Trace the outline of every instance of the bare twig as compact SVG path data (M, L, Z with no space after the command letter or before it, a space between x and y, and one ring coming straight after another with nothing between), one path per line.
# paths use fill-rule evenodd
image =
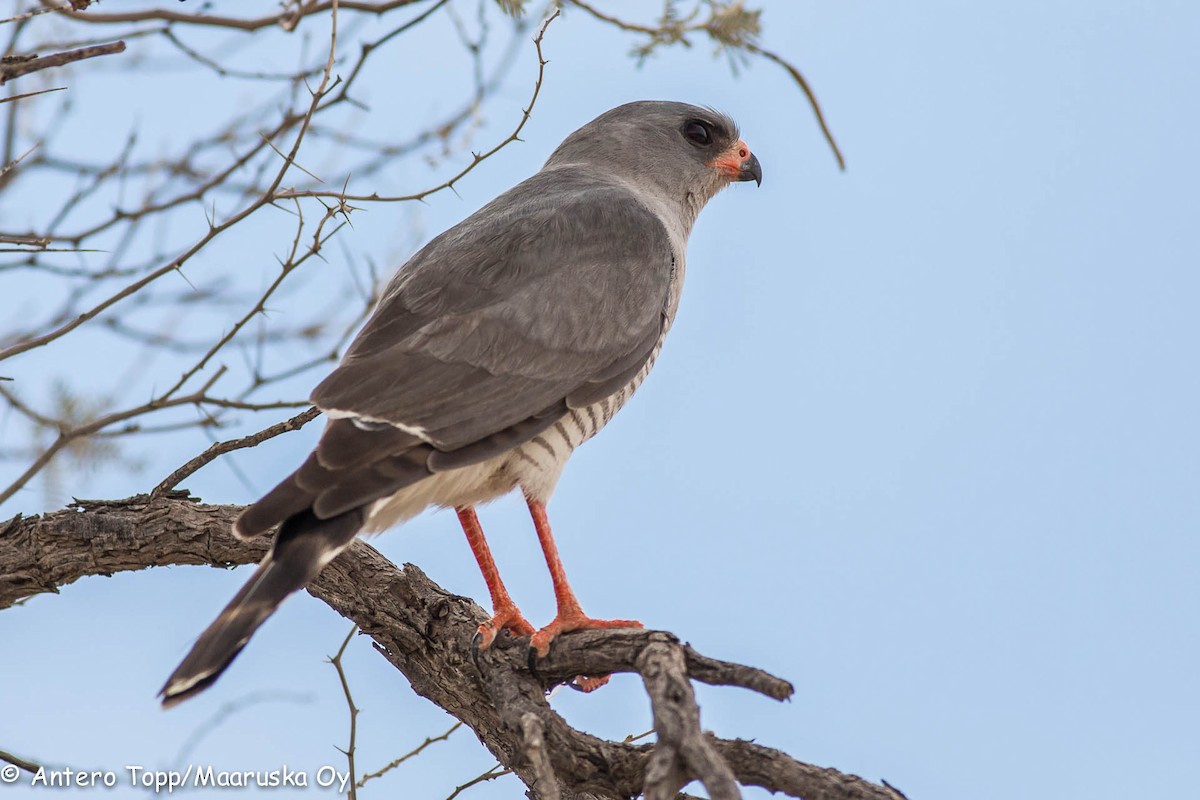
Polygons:
M52 88L18 94L0 98L0 104L12 102L36 96L65 90L67 87L56 87Z
M750 42L745 48L750 52L761 56L785 69L805 94L814 113L823 135L833 152L840 168L844 170L846 166L845 159L825 118L821 107L810 84L797 67L774 52L766 50Z
M39 764L19 757L8 752L0 750L0 761L4 761L30 773L37 773L41 768Z
M582 0L567 0L572 5L578 7L597 19L627 32L640 33L652 36L661 35L664 31L659 27L653 27L630 22L605 13ZM685 29L695 31L701 30L698 26Z
M12 78L50 68L59 67L73 62L100 56L124 52L126 48L124 40L107 44L81 48L57 53L47 56L31 58L27 60L8 63L0 62L0 86Z
M312 407L297 415L253 434L235 439L215 443L164 478L152 491L152 495L161 495L175 488L178 484L197 471L220 456L237 450L252 447L279 435L299 429L319 415L319 409Z
M468 789L485 782L501 777L512 774L513 770L504 768L502 764L497 765L466 782L455 787L451 794L447 796L446 800L454 800L461 794Z
M18 164L30 155L37 149L39 145L35 144L24 153L12 160L0 166L0 178L3 178L6 174L15 169Z
M208 392L224 372L222 368L216 372L197 392L170 398L157 398L139 406L103 415L84 423L68 428L60 428L57 437L30 465L25 471L0 493L0 503L6 501L27 484L29 480L48 464L55 455L76 440L90 436L108 427L154 411L185 406L211 406L249 410L264 410L302 406L308 403L277 402L269 403L250 403L209 396ZM25 408L11 391L0 385L0 395L16 408ZM56 427L61 421L43 417L39 420L48 427Z
M35 16L42 14L49 13L56 9L48 7L32 8L27 11L5 19L0 19L0 24L5 24L13 22L25 22Z
M460 721L454 724L445 732L435 737L428 737L415 748L390 762L378 770L364 774L357 784L360 789L369 781L379 778L412 758L416 757L432 744L446 740L464 724Z
M303 228L303 218L301 217L297 226L297 234L288 258L282 263L280 271L255 304L220 337L197 362L184 372L181 376L162 396L167 399L180 390L184 385L205 368L208 364L242 329L253 318L264 311L267 302L293 271L319 252L322 245L339 231L345 223L338 224L334 229L322 238L322 226L338 211L330 210L318 226L313 246L302 256L297 256L300 234Z
M360 711L354 702L342 660L350 641L358 631L357 624L351 628L334 657L329 658L329 662L335 667L349 712L349 732L347 749L341 751L346 756L348 765L348 800L356 800L358 784L355 779L355 765L357 730L357 717Z
M50 237L32 235L8 234L0 233L0 243L5 244L13 244L32 249L43 250L47 248L51 242Z
M337 43L336 13L333 18L328 58L318 88L312 91L312 100L306 112L299 117L297 134L291 148L270 184L258 199L220 224L211 223L208 233L182 255L121 290L82 314L46 334L26 338L0 351L0 360L43 346L65 335L122 300L126 299L165 275L181 269L184 263L197 253L218 235L281 197L278 188L293 164L312 118L331 83ZM225 172L230 173L244 162L243 158ZM338 3L334 0L329 8L336 8ZM292 119L290 114L285 116L285 121Z
M452 189L455 184L472 171L481 163L501 150L509 144L520 140L520 134L529 119L542 87L546 66L549 62L543 56L542 44L545 33L549 26L562 12L557 8L544 22L534 40L539 64L533 92L528 105L522 109L522 116L514 129L507 137L487 151L473 154L471 162L449 179L433 187L408 195L386 196L375 193L368 195L356 195L343 192L318 191L317 190L282 192L277 195L278 198L312 197L331 197L343 202L353 201L388 202L399 202L420 200L445 189Z
M381 15L395 9L414 4L422 0L390 0L386 2L360 2L356 0L324 0L299 4L289 4L278 14L254 18L241 18L202 14L183 13L162 9L117 13L95 13L75 11L65 7L57 8L61 13L77 21L99 24L126 23L156 20L190 25L226 28L249 32L275 26L291 32L301 20L316 15L323 15L336 7L343 11L353 11Z
M297 73L281 73L260 71L242 70L226 67L183 42L169 25L161 31L161 36L191 59L211 69L222 77L242 78L248 80L287 81L295 81L318 74L323 70L323 65L310 68Z

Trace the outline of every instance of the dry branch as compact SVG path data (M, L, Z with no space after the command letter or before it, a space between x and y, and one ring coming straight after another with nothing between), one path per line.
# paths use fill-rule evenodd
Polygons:
M161 495L175 488L178 484L197 471L220 456L237 450L256 446L279 435L299 429L319 415L319 410L313 406L297 415L250 435L230 440L215 443L203 452L175 470L158 484L151 494Z
M645 784L645 800L670 800L694 777L700 780L711 800L740 800L740 793L733 775L725 761L719 756L700 728L699 711L689 678L685 659L681 649L666 642L655 642L642 650L636 662L651 700L655 730L658 735L658 742L647 762Z
M54 92L62 91L67 87L55 87L52 88L23 93L0 98L0 104L14 102L25 99Z
M126 48L124 40L110 43L80 48L75 50L61 52L46 56L15 59L0 61L0 86L13 78L50 68L59 67L73 62L96 57L124 52Z
M545 690L576 675L623 671L640 673L654 697L659 739L684 754L673 762L673 781L706 777L717 786L724 764L737 782L814 800L897 800L901 796L886 787L832 770L805 764L784 753L752 743L700 734L694 698L688 697L686 677L755 688L775 697L787 683L752 668L697 656L668 633L649 631L585 631L557 638L548 657L531 668L526 643L502 636L492 648L473 659L471 643L477 627L488 616L475 602L439 588L414 565L398 568L361 540L324 570L309 591L369 634L377 650L405 675L416 691L467 724L500 762L546 798L554 795L544 787L549 769L564 800L583 797L626 798L642 793L657 746L603 740L572 728L548 705ZM266 541L239 542L229 528L240 507L199 504L180 491L159 497L142 496L115 502L81 501L73 508L36 517L17 517L0 525L0 608L89 576L167 565L194 564L225 567L259 561L266 551Z
M216 27L251 32L264 28L276 26L288 31L294 30L298 23L305 18L326 13L336 8L342 11L364 12L377 15L420 2L422 0L389 0L385 2L359 2L355 0L323 0L316 2L311 1L291 4L279 13L260 17L242 18L196 13L187 13L161 9L150 9L142 11L111 13L94 13L61 7L57 10L76 21L100 24L107 24L152 21L160 21L205 27Z
M356 788L362 788L367 782L382 777L390 771L409 760L421 754L425 749L438 742L445 741L457 730L462 726L462 722L457 722L446 731L438 736L428 737L420 744L408 752L394 759L379 769L365 774L356 782Z

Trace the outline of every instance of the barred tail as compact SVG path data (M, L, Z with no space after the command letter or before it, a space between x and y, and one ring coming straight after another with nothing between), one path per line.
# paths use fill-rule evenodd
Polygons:
M365 518L364 509L359 508L328 519L320 519L310 509L294 514L284 522L270 552L250 579L199 638L160 691L164 708L168 708L202 691L214 683L235 658L258 628L278 607L287 596L306 585L317 576L321 569L352 543Z

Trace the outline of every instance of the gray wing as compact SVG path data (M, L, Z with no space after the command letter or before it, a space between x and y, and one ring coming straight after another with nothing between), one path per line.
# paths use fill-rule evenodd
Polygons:
M663 223L629 191L581 168L538 173L432 241L401 269L339 365L311 394L315 404L334 418L306 464L241 516L236 531L245 537L262 532L291 515L311 508L319 518L329 518L380 499L435 472L479 462L535 437L573 407L585 406L619 390L641 369L662 335L675 256Z
M321 409L341 411L418 430L439 450L453 450L500 431L564 399L592 382L605 381L634 358L639 367L660 335L674 259L664 225L626 189L562 170L536 176L430 243L398 275L340 365L311 396Z

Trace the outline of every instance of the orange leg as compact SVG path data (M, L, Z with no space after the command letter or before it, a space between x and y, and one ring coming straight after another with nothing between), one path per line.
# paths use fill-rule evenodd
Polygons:
M526 497L527 501L551 576L557 603L557 614L554 620L533 634L530 645L540 658L548 654L551 641L559 634L579 630L629 627L641 628L643 624L634 620L602 620L590 618L583 612L575 595L568 583L553 537L544 504ZM575 681L576 686L584 691L592 691L608 682L608 676L591 677L579 675Z
M476 559L491 596L493 615L491 619L479 626L479 649L486 649L491 645L500 631L506 629L518 635L531 635L534 631L532 625L524 618L512 599L502 581L475 511L472 506L462 506L455 509L469 544Z

